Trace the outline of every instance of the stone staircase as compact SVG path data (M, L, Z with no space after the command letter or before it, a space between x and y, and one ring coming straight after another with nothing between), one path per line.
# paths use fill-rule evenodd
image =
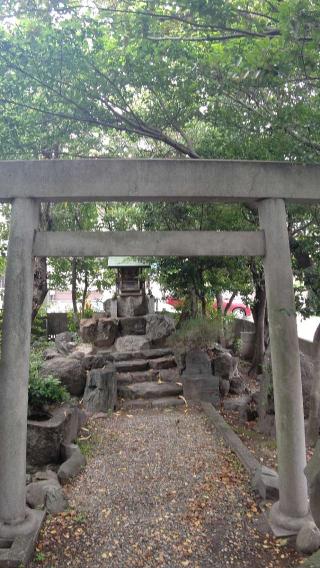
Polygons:
M135 352L116 352L112 353L113 361L117 371L118 395L121 402L121 407L125 409L142 408L163 408L184 405L184 400L180 397L183 393L179 372L173 352L170 348L164 348L160 349L148 349Z

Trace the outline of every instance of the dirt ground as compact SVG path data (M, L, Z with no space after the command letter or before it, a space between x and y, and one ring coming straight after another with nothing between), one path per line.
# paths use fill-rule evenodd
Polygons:
M136 410L130 414L122 412L107 418L92 420L83 436L82 447L88 458L87 466L74 482L65 487L71 508L62 514L47 518L31 568L64 568L68 567L99 568L156 568L208 568L296 568L303 561L285 539L276 541L265 532L265 523L250 488L249 479L239 463L198 409L183 408L175 410Z

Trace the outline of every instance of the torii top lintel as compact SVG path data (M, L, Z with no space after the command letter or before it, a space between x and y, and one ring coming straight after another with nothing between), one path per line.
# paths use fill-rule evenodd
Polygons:
M182 159L178 160L143 159L91 159L84 160L0 161L0 201L9 201L15 198L34 198L43 201L200 201L253 201L269 198L282 198L290 201L307 202L320 202L320 165L306 165L287 162L274 162Z

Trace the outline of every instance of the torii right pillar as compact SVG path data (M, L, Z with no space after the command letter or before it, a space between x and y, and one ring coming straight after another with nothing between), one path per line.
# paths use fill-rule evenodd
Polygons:
M299 347L297 331L292 272L285 204L282 199L266 199L258 203L260 224L265 233L266 245L266 254L264 258L264 264L269 322L276 426L279 481L279 501L271 508L270 521L276 535L297 533L304 523L309 512L307 485L304 469L306 465L305 433Z

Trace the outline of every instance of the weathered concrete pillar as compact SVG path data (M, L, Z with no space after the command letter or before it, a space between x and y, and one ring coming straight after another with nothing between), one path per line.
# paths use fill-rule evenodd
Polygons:
M19 199L13 201L12 209L5 283L4 310L0 372L0 537L6 538L29 533L34 529L35 517L26 507L26 449L28 388L33 280L33 262L32 251L35 231L38 225L39 213L39 205L33 199Z
M264 263L269 321L276 425L280 499L273 507L270 519L275 529L281 530L283 528L296 533L302 525L309 510L306 479L304 472L306 461L304 420L299 351L290 253L286 219L285 202L281 199L267 199L259 202L259 212L261 228L265 231L266 245L266 252Z

